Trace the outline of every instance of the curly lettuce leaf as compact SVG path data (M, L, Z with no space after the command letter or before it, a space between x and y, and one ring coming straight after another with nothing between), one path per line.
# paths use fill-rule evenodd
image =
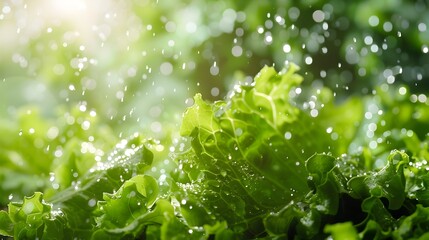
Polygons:
M10 203L8 207L8 215L13 224L9 223L3 211L1 214L1 221L5 222L6 226L0 226L0 231L4 231L8 235L13 235L16 239L29 238L44 238L49 239L49 236L73 236L78 238L89 239L96 229L96 216L94 212L97 208L97 203L104 200L103 195L117 191L128 180L135 176L139 176L145 172L152 162L153 155L151 151L151 141L142 139L138 136L135 136L128 140L122 140L105 160L100 162L94 168L83 175L75 178L72 186L59 191L49 191L48 196L43 196L42 193L36 193L32 198L25 198L23 203ZM153 203L154 197L148 192L144 192L144 186L138 186L139 193L144 193ZM145 178L144 182L149 182L151 186L156 185L156 181L150 181Z
M356 164L356 161L366 161L362 158L352 158L348 156L337 158L324 154L315 154L306 161L306 168L309 174L309 186L312 190L306 197L299 201L288 204L278 212L268 215L264 220L265 227L271 236L292 236L296 235L305 238L317 238L324 237L322 229L333 237L340 236L345 229L353 228L355 232L364 235L374 231L382 237L387 232L392 233L400 224L399 213L405 216L413 213L414 207L406 207L411 204L411 200L406 198L405 186L406 182L405 174L409 159L408 155L400 151L392 151L387 160L387 164L381 170L364 171L365 164ZM352 171L346 168L363 168ZM364 226L365 230L357 226Z
M383 90L374 97L367 97L362 100L352 97L339 105L334 102L333 92L324 88L300 89L302 78L296 73L297 67L292 65L278 74L273 68L264 67L253 83L236 86L225 101L205 102L199 93L194 97L194 105L185 111L180 132L184 138L182 142L174 140L174 146L180 145L181 152L171 153L175 162L165 159L165 152L152 151L156 142L138 137L121 141L107 158L102 161L80 151L83 139L71 137L61 146L62 156L52 161L52 153L47 165L34 179L43 179L43 194L38 192L22 201L9 203L8 211L0 211L0 235L20 239L65 239L69 238L92 239L240 239L247 238L290 239L296 238L307 239L378 239L427 237L429 194L428 162L429 154L429 136L418 130L427 126L428 106L424 103L411 104L413 97L406 94L391 97ZM0 145L5 146L0 153L0 160L9 167L0 170L0 178L8 177L6 183L1 186L2 190L21 189L20 183L32 182L31 178L13 181L14 171L21 171L15 163L20 160L13 152L13 146L4 141ZM148 169L154 159L163 159L162 178ZM38 187L29 185L30 193ZM52 147L59 143L52 138ZM166 173L174 168L170 178ZM4 202L10 196L2 196Z
M21 203L9 203L8 208L8 212L9 222L7 219L3 211L2 215L2 219L6 222L6 230L2 224L2 227L7 236L13 236L17 239L42 238L43 232L47 230L52 230L45 223L50 222L50 217L51 205L44 202L42 198L43 194L37 191L33 196L24 198L24 201Z
M215 218L225 219L232 228L243 229L254 229L248 234L257 236L260 232L262 217L268 212L278 210L291 201L302 198L309 191L305 166L305 160L316 152L323 152L336 146L324 127L315 118L291 103L289 92L300 84L303 78L296 74L297 67L292 64L287 70L278 73L272 68L266 67L257 75L253 84L236 87L227 101L221 101L210 104L205 102L200 95L195 95L195 104L184 113L181 135L190 137L192 149L178 156L179 164L188 175L191 181L180 186L186 193L182 197L185 201L192 202L192 206L200 205Z
M137 175L124 183L118 191L113 194L105 193L103 197L104 201L99 201L97 208L98 214L100 215L97 219L97 226L101 229L94 234L97 236L106 235L121 239L125 236L132 236L136 238L142 234L146 225L155 224L162 224L166 215L174 212L173 208L169 202L162 199L158 200L158 185L156 181L153 177L145 175Z
M0 226L2 226L0 229L0 235L10 237L14 236L13 235L14 224L10 218L8 213L6 211L2 210L0 212Z

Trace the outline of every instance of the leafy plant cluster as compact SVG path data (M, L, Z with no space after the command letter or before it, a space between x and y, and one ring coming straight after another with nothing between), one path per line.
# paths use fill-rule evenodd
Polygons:
M429 230L429 182L427 161L429 154L427 136L429 106L402 86L376 89L373 95L362 98L351 97L340 103L335 102L334 93L325 88L301 89L302 77L296 73L298 67L292 65L278 73L271 67L264 67L252 83L236 85L224 101L206 102L199 93L194 97L194 104L185 111L179 131L182 138L178 141L171 140L171 146L176 147L169 154L166 174L157 175L152 170L166 154L162 147L169 144L136 134L128 139L121 140L113 147L112 141L117 141L108 131L100 132L101 126L84 134L102 137L95 141L82 141L89 136L71 135L67 128L74 125L59 126L56 134L38 138L49 142L51 147L32 154L21 151L14 142L2 142L1 159L1 191L10 193L13 201L9 202L8 196L1 196L4 210L0 211L0 235L20 239L254 239L258 238L273 239L396 239L427 238ZM46 168L28 175L22 174L22 183L36 182L34 186L28 186L12 179L13 174L37 167ZM19 141L35 142L36 133L22 135ZM110 154L97 154L97 149L113 148ZM62 153L58 162L50 156L60 149ZM94 151L82 151L84 144L92 144ZM91 117L80 116L80 124ZM107 141L103 147L101 140Z

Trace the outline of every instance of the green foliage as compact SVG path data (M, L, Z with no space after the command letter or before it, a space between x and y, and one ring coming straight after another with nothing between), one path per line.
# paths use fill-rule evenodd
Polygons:
M64 143L51 139L52 145L63 146L61 159L46 161L36 176L45 182L32 196L8 203L7 210L0 211L0 235L20 239L141 239L253 239L258 238L281 239L318 239L330 237L334 239L392 239L425 238L428 230L429 200L427 169L429 150L427 136L421 133L421 126L427 124L424 120L428 105L412 103L412 98L404 94L390 96L383 89L375 96L365 98L361 101L351 98L339 103L333 102L333 93L325 88L313 89L300 88L302 77L296 73L298 68L293 64L279 73L269 67L263 68L253 83L235 86L224 101L206 102L199 93L194 98L194 104L185 111L179 131L183 138L173 143L182 147L170 154L168 170L159 175L153 171L165 155L163 151L165 143L136 134L119 142L108 155L92 160L79 149L87 130L73 136ZM19 165L4 157L9 170L20 170ZM394 105L403 110L378 114ZM15 185L15 192L21 191L22 185ZM420 113L413 118L408 113Z

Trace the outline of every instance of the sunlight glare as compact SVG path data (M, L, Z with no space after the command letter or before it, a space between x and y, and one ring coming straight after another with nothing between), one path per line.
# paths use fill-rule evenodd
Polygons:
M84 0L51 0L52 8L52 10L59 14L73 15L81 13L87 10L87 5Z

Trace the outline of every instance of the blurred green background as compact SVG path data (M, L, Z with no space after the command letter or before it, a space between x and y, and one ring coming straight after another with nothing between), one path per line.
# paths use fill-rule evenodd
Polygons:
M73 158L88 162L88 168L104 156L118 140L137 132L160 139L175 138L170 134L177 131L183 109L192 104L192 96L200 91L206 99L223 99L230 87L239 81L250 81L264 65L273 65L279 70L290 61L299 65L307 87L326 86L334 91L339 101L351 95L368 95L376 87L405 83L414 94L425 93L429 87L428 77L429 65L429 13L427 1L384 0L380 1L294 1L290 0L226 1L108 0L36 0L32 1L5 0L0 3L0 174L1 204L44 187L46 177L67 167L73 169ZM25 192L15 192L22 187Z

